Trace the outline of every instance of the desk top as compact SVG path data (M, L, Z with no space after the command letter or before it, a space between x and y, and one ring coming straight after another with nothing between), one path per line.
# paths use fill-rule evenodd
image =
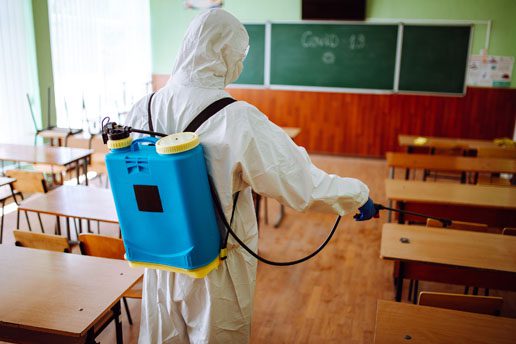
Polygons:
M282 127L282 128L287 134L290 138L294 139L300 133L301 129L297 127Z
M24 328L34 328L47 332L77 336L82 335L121 298L122 294L135 284L142 275L143 270L130 268L125 261L54 252L5 245L0 245L0 274L1 278L0 299L0 323L11 324Z
M12 178L4 177L0 177L0 186L2 186L10 184L16 181L16 179Z
M386 179L385 182L387 199L401 201L425 203L449 204L456 205L475 206L493 208L501 208L516 209L516 188L507 186L481 185L473 185L453 183L445 183L414 181L410 181L395 179Z
M94 220L103 222L118 223L118 220L111 190L92 187L90 186L76 186L64 185L44 194L39 194L22 201L19 207L22 210L32 211L46 214Z
M388 223L383 225L380 256L384 259L433 263L472 268L516 273L516 237L495 234L438 228L430 228L422 226L403 225ZM402 243L399 238L407 238L410 243Z
M428 147L443 148L458 148L467 149L490 148L497 148L504 149L497 145L491 140L457 139L459 138L431 137L425 136L403 135L398 135L398 142L400 146Z
M90 156L93 151L88 149L71 148L63 147L34 146L30 145L8 144L0 144L0 160L15 161L46 164L63 166L84 158Z
M69 136L77 134L83 131L81 130L83 129L78 129L60 128L54 127L56 128L46 129L42 130L37 133L38 136L44 138L66 138Z
M472 344L487 343L494 343L505 344L514 343L516 323L515 319L465 312L380 300L378 302L375 333L375 343L380 344L400 343L429 344L466 343ZM410 340L405 336L411 336Z
M404 153L386 152L387 165L394 167L403 167L421 169L428 169L444 171L490 172L507 173L516 173L516 159L472 157L420 154L412 154Z

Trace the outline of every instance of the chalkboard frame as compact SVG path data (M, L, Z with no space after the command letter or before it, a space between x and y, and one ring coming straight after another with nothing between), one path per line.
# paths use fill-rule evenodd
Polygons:
M252 84L232 84L227 86L230 88L245 88L300 91L323 92L349 93L370 94L407 94L426 95L449 96L465 96L467 88L467 80L466 75L468 63L471 54L471 50L473 39L475 21L454 20L397 20L359 21L344 21L330 20L326 21L316 20L271 21L261 22L244 22L244 24L255 24L265 25L264 85ZM271 77L270 73L271 69L271 29L273 24L289 24L318 25L322 24L337 25L364 25L368 26L377 25L397 25L398 29L393 88L388 90L384 89L354 88L316 86L306 86L288 85L270 84ZM401 59L403 50L403 31L405 26L420 26L458 26L470 28L467 56L465 63L463 87L461 93L403 90L399 89Z

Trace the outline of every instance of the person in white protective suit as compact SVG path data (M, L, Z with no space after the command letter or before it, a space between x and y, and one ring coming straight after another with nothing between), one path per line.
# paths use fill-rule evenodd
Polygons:
M343 215L360 210L363 221L373 216L367 186L358 180L330 175L314 166L303 148L299 147L277 126L255 107L243 101L236 101L206 121L197 131L204 149L208 171L212 178L228 222L233 208L233 195L240 190L232 226L237 235L253 250L257 250L258 231L251 191L276 200L298 211L311 210L329 212ZM248 343L250 334L253 297L255 286L257 261L246 252L230 236L228 244L228 258L216 269L200 280L182 274L152 269L145 269L139 343L166 343ZM181 132L203 109L220 98L230 97L223 89L240 76L249 40L248 35L242 24L225 10L217 9L201 13L189 25L169 81L166 86L155 93L151 105L154 131L170 133ZM126 125L144 129L149 128L147 117L148 95L138 102L130 112ZM364 211L367 204L371 214Z

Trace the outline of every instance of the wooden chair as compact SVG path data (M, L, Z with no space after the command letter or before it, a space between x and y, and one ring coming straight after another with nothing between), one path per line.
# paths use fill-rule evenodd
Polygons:
M12 185L14 181L9 178L0 177L0 199L1 209L0 232L0 245L3 241L3 234L5 215L5 206L7 201L12 198L15 203L17 202L16 197L19 193L14 191L14 189Z
M81 253L85 255L107 258L124 260L125 250L122 239L112 237L93 234L80 234L79 238ZM123 298L124 306L127 313L129 323L132 325L132 320L126 298L135 298L142 299L142 277L131 289L124 293Z
M479 232L487 232L488 228L487 224L469 222L457 221L452 221L452 224L446 228L450 229L463 230ZM439 221L434 219L427 219L426 227L432 227L443 228L443 224Z
M487 224L477 223L458 221L452 221L452 224L446 228L448 229L463 230L479 232L487 232L488 228ZM415 280L411 280L409 283L409 291L408 293L409 297L413 297L415 303L416 296L418 292L419 285L419 281ZM443 228L443 224L439 221L434 219L427 219L426 226L429 227ZM465 294L469 294L469 286L465 286ZM476 295L478 292L478 288L474 287L472 292ZM486 289L484 294L488 295L489 291L490 290Z
M503 228L502 233L502 235L516 236L516 228L506 227L508 228Z
M17 180L13 183L13 187L16 192L20 194L22 201L24 198L23 193L29 194L36 193L45 193L49 191L49 186L48 186L43 172L29 170L15 169L5 171L6 176ZM32 231L31 225L29 219L28 214L25 210L25 215L28 226L30 231ZM42 222L41 217L39 213L37 213L38 218L42 232L44 231ZM19 216L19 210L17 210L17 223L16 227L19 228L20 221Z
M19 230L17 229L13 231L16 246L39 249L60 252L64 252L71 253L71 247L66 237L41 233L37 233Z
M420 292L419 297L418 304L425 306L435 307L482 314L493 315L497 316L500 315L503 302L503 297L498 297L480 296L430 292Z
M88 171L92 171L98 173L94 178L98 178L102 184L102 177L105 176L104 186L107 187L108 183L107 171L105 163L105 156L109 151L108 147L102 141L101 135L91 135L91 137L87 138L79 136L75 137L71 137L68 142L68 147L88 149L91 149L95 152L91 155L91 159L89 161Z

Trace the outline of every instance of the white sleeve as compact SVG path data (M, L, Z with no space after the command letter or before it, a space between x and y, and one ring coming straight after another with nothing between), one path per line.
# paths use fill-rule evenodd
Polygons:
M305 149L296 145L281 128L270 121L254 107L248 106L244 113L234 114L240 117L235 131L240 131L237 147L237 156L233 157L241 164L242 178L253 190L261 195L272 198L298 211L312 210L316 211L336 213L343 215L354 212L367 201L369 193L367 186L358 179L350 178L343 178L336 175L330 175L313 165Z

